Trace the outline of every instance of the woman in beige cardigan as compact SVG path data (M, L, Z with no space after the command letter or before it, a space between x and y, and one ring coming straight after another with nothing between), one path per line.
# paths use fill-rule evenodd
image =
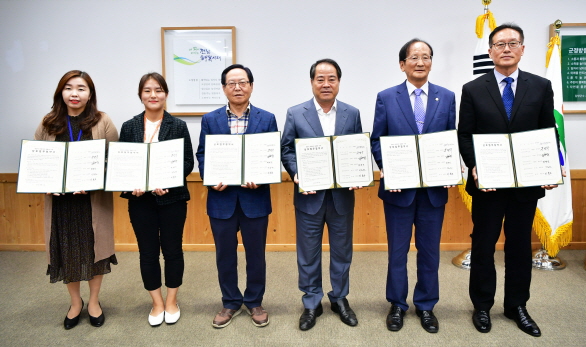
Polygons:
M80 291L80 282L86 280L89 284L90 296L87 308L91 325L98 327L103 326L105 319L98 297L103 275L111 271L110 264L118 264L114 252L113 217L113 206L112 193L101 191L85 192L81 191L70 194L47 194L45 201L45 240L49 263L47 271L51 284L62 280L66 285L71 298L71 305L64 321L65 330L77 326L84 304ZM108 115L98 111L95 89L92 79L87 73L77 70L67 72L61 79L54 94L52 111L44 117L35 134L35 140L56 141L74 141L98 139L105 139L109 141L118 141L118 132Z

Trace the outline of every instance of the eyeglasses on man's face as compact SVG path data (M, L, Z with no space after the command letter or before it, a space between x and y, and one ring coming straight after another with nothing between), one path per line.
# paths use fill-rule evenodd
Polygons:
M505 42L497 42L492 45L496 51L502 51L508 44L508 46L510 49L514 49L519 48L522 44L522 42L518 41L512 41L507 43Z
M413 56L408 57L404 60L407 62L417 63L420 59L424 63L430 63L432 59L432 57L427 55L421 56L422 57L418 56L415 55Z
M231 89L234 89L236 86L237 84L240 88L244 88L251 82L247 81L241 81L237 82L230 82L226 83L226 86Z

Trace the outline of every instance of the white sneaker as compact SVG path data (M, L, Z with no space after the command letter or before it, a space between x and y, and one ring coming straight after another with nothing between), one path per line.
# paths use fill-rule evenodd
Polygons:
M160 326L165 318L165 310L158 315L156 316L152 316L149 312L148 320L149 324L153 327ZM151 312L152 314L152 310L151 308Z
M177 306L178 311L176 313L172 314L166 311L164 313L164 319L167 325L168 324L174 324L179 320L180 316L180 312L178 304L176 304Z

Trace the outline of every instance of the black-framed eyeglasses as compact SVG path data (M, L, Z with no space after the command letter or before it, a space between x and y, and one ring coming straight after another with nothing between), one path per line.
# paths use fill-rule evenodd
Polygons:
M522 42L518 41L512 41L507 43L505 42L497 42L492 45L497 51L501 51L502 50L508 45L510 49L514 49L519 48L522 44Z

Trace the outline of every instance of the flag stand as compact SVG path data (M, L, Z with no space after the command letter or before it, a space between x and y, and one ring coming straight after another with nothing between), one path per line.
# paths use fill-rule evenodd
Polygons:
M537 250L533 252L533 257L532 261L534 269L551 271L552 270L562 270L566 268L566 263L558 257L550 257L547 251L543 248Z

